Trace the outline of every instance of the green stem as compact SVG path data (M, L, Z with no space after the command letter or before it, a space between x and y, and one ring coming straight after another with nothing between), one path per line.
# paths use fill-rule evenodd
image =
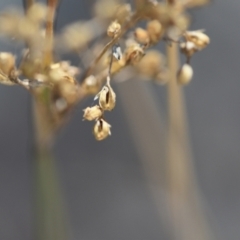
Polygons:
M65 217L63 205L63 201L60 189L60 185L58 179L56 167L56 163L52 153L51 144L52 137L53 132L51 128L52 125L49 122L49 115L47 115L47 108L46 103L42 102L39 98L35 101L34 106L35 134L36 141L35 142L35 173L36 179L35 183L36 203L36 240L67 240L66 218Z

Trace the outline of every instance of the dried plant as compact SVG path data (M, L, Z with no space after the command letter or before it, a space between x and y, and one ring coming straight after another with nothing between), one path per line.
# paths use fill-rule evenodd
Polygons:
M174 143L172 131L176 131L176 125L175 117L181 120L179 125L184 129L181 106L177 109L176 99L172 95L176 93L175 85L187 85L193 77L193 70L190 63L194 54L203 49L210 43L209 37L201 30L189 30L191 18L188 12L190 8L197 7L207 4L209 0L170 0L166 1L148 0L135 0L133 9L130 4L119 0L98 0L94 6L94 17L87 21L80 21L72 23L64 28L59 34L54 34L54 23L58 0L47 0L46 5L32 0L25 0L25 11L23 15L20 10L5 10L0 15L0 34L4 37L8 37L24 43L26 47L22 53L20 64L16 64L16 56L9 52L0 52L0 83L10 85L19 85L31 93L34 99L34 109L36 133L36 143L38 154L41 158L49 157L48 151L56 132L68 119L76 105L87 97L92 96L95 104L84 109L83 120L94 121L93 132L96 140L102 140L111 135L111 126L106 120L104 115L105 111L112 111L116 104L116 95L112 87L113 77L121 71L125 71L122 81L128 80L134 77L143 80L151 80L156 84L167 84L169 92L169 151L173 153ZM82 69L78 66L72 66L68 60L59 60L62 53L70 53L77 54L83 64ZM184 54L187 61L179 68L177 62L177 52ZM166 56L153 46L159 43L165 44L168 50ZM63 234L58 234L56 239L64 239ZM42 177L44 173L42 169L39 173ZM41 239L48 239L44 234ZM174 156L169 156L171 166L171 160ZM44 194L49 194L47 190Z
M164 55L157 50L147 50L160 42L167 44L177 43L181 51L186 57L186 62L178 73L178 84L186 84L192 79L193 71L190 65L190 60L194 53L203 49L209 44L209 37L201 30L189 31L190 16L187 12L188 8L197 7L207 3L207 1L184 0L164 2L145 0L135 1L134 9L127 3L121 1L99 0L94 7L95 17L89 21L73 23L63 29L60 34L55 35L53 30L57 0L48 0L46 5L32 1L26 1L27 8L24 16L18 11L4 11L0 16L0 27L1 35L25 42L26 48L21 58L21 63L16 67L16 56L7 52L0 53L0 59L1 83L11 85L19 85L31 92L35 99L41 107L46 120L46 141L54 136L55 131L63 124L79 101L92 94L96 95L94 99L99 101L97 107L85 108L83 118L90 121L95 120L97 125L104 121L104 111L110 111L114 108L116 101L116 96L111 86L113 76L127 67L138 77L142 79L150 79L161 84L167 83L169 76L169 72ZM66 60L58 61L55 52L61 55L62 52L75 52L85 60L84 56L91 56L84 62L85 70L72 65ZM145 24L146 28L138 27L140 22ZM109 135L105 133L103 138L95 137L100 141ZM97 136L97 129L95 125L93 134Z

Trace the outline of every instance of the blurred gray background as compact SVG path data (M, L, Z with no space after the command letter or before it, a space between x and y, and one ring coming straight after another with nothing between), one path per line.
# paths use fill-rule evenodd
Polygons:
M233 239L240 239L240 156L240 81L239 77L240 67L240 37L238 24L240 20L239 12L240 2L236 0L215 0L210 6L192 11L192 29L205 29L212 40L208 48L195 56L192 62L194 70L194 78L191 84L185 88L191 143L195 168L200 189L204 198L213 223L212 227L216 233L218 240ZM99 240L122 239L142 240L171 239L160 218L146 183L144 171L131 134L120 96L116 109L107 116L112 125L113 136L102 142L96 142L92 134L92 123L82 122L82 109L89 105L91 99L84 101L78 108L66 127L62 130L58 136L55 148L59 173L72 233L72 239ZM32 165L32 135L31 112L31 98L25 90L19 87L9 87L0 85L0 240L33 240ZM92 7L93 1L63 0L59 9L58 28L70 22L83 18L88 19L90 15L86 14ZM154 98L163 109L165 105L165 92L164 87L153 85L156 94ZM22 5L21 0L0 0L0 10L10 5ZM0 51L18 51L16 46L1 41Z

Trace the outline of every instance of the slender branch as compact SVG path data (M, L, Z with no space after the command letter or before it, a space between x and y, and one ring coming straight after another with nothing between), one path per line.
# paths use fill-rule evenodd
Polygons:
M115 44L119 37L118 36L114 38L109 42L107 43L99 54L94 61L93 61L85 72L84 74L83 81L87 76L91 75L92 72L97 64L108 50L111 47Z
M129 30L129 28L135 24L141 17L137 11L125 25L122 29L120 33L114 37L111 41L107 43L99 54L89 67L87 69L83 75L82 81L83 81L91 74L98 63L104 55L108 50L111 47Z

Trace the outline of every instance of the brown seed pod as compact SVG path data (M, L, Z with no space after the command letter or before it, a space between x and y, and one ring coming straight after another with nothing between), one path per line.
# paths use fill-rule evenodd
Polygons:
M109 83L107 83L98 94L94 99L99 98L99 104L102 109L107 111L111 111L115 106L116 102L116 95L112 88L111 87Z
M87 93L90 94L97 94L99 92L100 88L101 87L99 82L96 78L95 76L91 75L87 77L84 81L82 85L82 86Z
M137 69L139 73L151 78L155 78L156 76L161 70L164 64L164 59L161 53L155 50L149 50L151 51L147 51L146 54L136 66Z
M189 58L197 51L199 50L197 49L195 44L193 42L187 41L186 42L182 42L180 45L181 52Z
M177 82L181 85L185 85L189 83L192 79L193 75L193 71L192 67L188 64L184 64L179 71L177 75Z
M0 55L0 69L2 72L3 73L7 75L8 76L15 67L15 56L13 54L6 52L1 52Z
M125 56L125 60L127 64L131 64L134 65L138 63L142 58L145 54L143 48L141 48L139 44L135 43L136 44L129 45L126 49L124 54Z
M147 25L147 29L150 39L150 40L152 43L156 43L160 40L163 35L164 32L162 24L157 20L151 20L153 21L149 21Z
M111 135L111 130L110 132L111 125L106 122L106 121L101 118L102 119L98 119L95 124L93 130L94 135L96 139L97 140L99 141L104 139L110 135Z
M101 106L96 105L92 107L87 107L87 108L82 111L84 111L84 115L83 116L84 120L86 120L90 121L98 119L103 115L103 110L99 107Z
M109 26L107 30L107 35L112 38L116 37L120 32L121 30L121 26L117 21L113 21L115 22L112 22Z
M202 30L198 30L194 31L186 31L183 36L185 37L186 41L188 41L194 43L197 49L200 50L201 50L207 46L210 42L210 39L205 33L204 34Z
M144 29L140 28L136 28L134 32L134 36L136 41L139 43L145 45L143 46L148 46L150 41L149 35L147 31Z

